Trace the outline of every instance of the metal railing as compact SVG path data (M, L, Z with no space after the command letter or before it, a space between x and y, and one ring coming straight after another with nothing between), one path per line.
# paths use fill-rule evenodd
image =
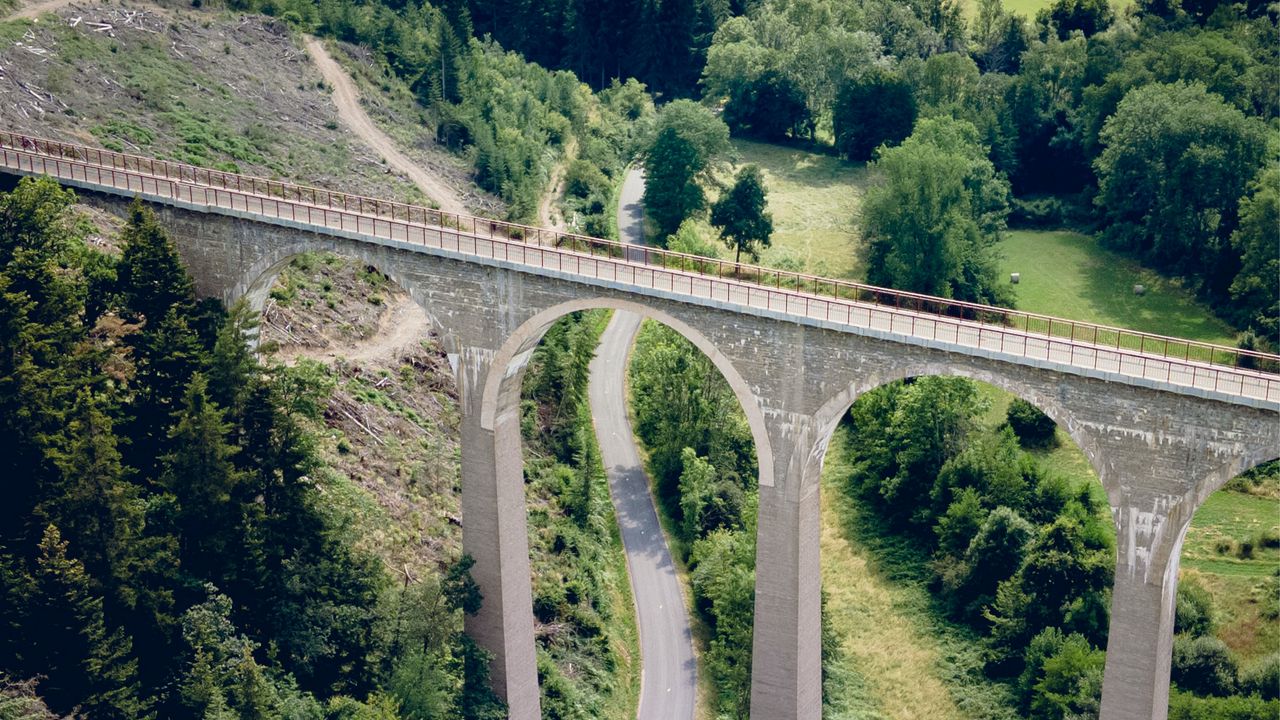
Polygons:
M207 206L233 210L537 266L608 280L861 327L868 327L1177 384L1268 400L1280 399L1280 377L1235 366L1243 361L1264 368L1280 363L1279 356L1038 315L647 248L369 198L0 132L4 165L17 170Z

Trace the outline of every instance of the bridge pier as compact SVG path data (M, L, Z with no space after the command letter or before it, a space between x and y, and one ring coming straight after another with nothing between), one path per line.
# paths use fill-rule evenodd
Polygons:
M762 720L819 720L822 714L820 519L818 478L804 476L814 452L810 418L782 417L766 417L774 459L774 485L759 487L752 666L751 717Z
M485 386L493 360L493 351L467 346L455 361L462 409L461 438L461 463L463 550L476 560L471 572L484 597L480 613L466 618L466 631L482 647L492 653L491 680L495 692L507 702L509 720L538 720L541 716L532 609L531 582L520 436L517 411L509 411L486 418L482 411Z
M1152 492L1125 492L1120 502L1113 507L1117 537L1117 562L1114 580L1100 718L1104 720L1163 720L1167 719L1180 549L1196 506L1182 497Z

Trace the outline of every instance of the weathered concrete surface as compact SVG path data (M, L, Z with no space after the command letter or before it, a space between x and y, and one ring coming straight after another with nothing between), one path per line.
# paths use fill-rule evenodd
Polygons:
M376 266L406 288L427 311L453 357L464 399L463 444L464 545L477 559L475 573L485 595L485 612L468 626L495 655L494 680L518 719L538 717L519 439L515 422L521 371L545 329L566 311L607 306L657 318L685 335L714 361L744 405L759 455L761 492L753 678L753 717L818 719L821 713L817 487L826 442L840 417L857 395L894 379L921 375L961 375L991 383L1039 405L1082 447L1106 488L1118 530L1118 559L1102 716L1106 720L1165 718L1173 608L1180 540L1190 517L1208 493L1242 470L1280 454L1280 429L1274 405L1240 404L1206 394L1036 361L869 330L836 328L814 321L657 292L647 293L560 273L333 231L320 234L291 223L252 221L230 213L157 205L162 223L171 231L203 294L260 302L283 262L303 250L330 250ZM119 207L125 200L105 195L100 201Z

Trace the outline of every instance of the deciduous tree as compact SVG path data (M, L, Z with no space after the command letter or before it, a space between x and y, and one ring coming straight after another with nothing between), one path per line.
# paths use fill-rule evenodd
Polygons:
M720 230L721 236L726 245L735 252L735 263L739 262L744 250L753 261L757 261L761 250L770 246L773 229L772 216L767 210L766 193L762 174L757 165L746 165L737 173L734 183L712 207L711 223Z

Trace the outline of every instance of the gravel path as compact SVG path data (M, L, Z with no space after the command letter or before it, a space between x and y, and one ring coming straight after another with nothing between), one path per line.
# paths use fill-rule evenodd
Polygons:
M457 190L445 184L438 178L427 172L398 150L395 142L378 128L360 105L359 92L351 78L329 54L321 41L312 36L305 36L305 47L327 83L333 87L333 99L343 123L363 141L379 153L389 165L408 176L420 189L446 212L465 214L469 212Z

